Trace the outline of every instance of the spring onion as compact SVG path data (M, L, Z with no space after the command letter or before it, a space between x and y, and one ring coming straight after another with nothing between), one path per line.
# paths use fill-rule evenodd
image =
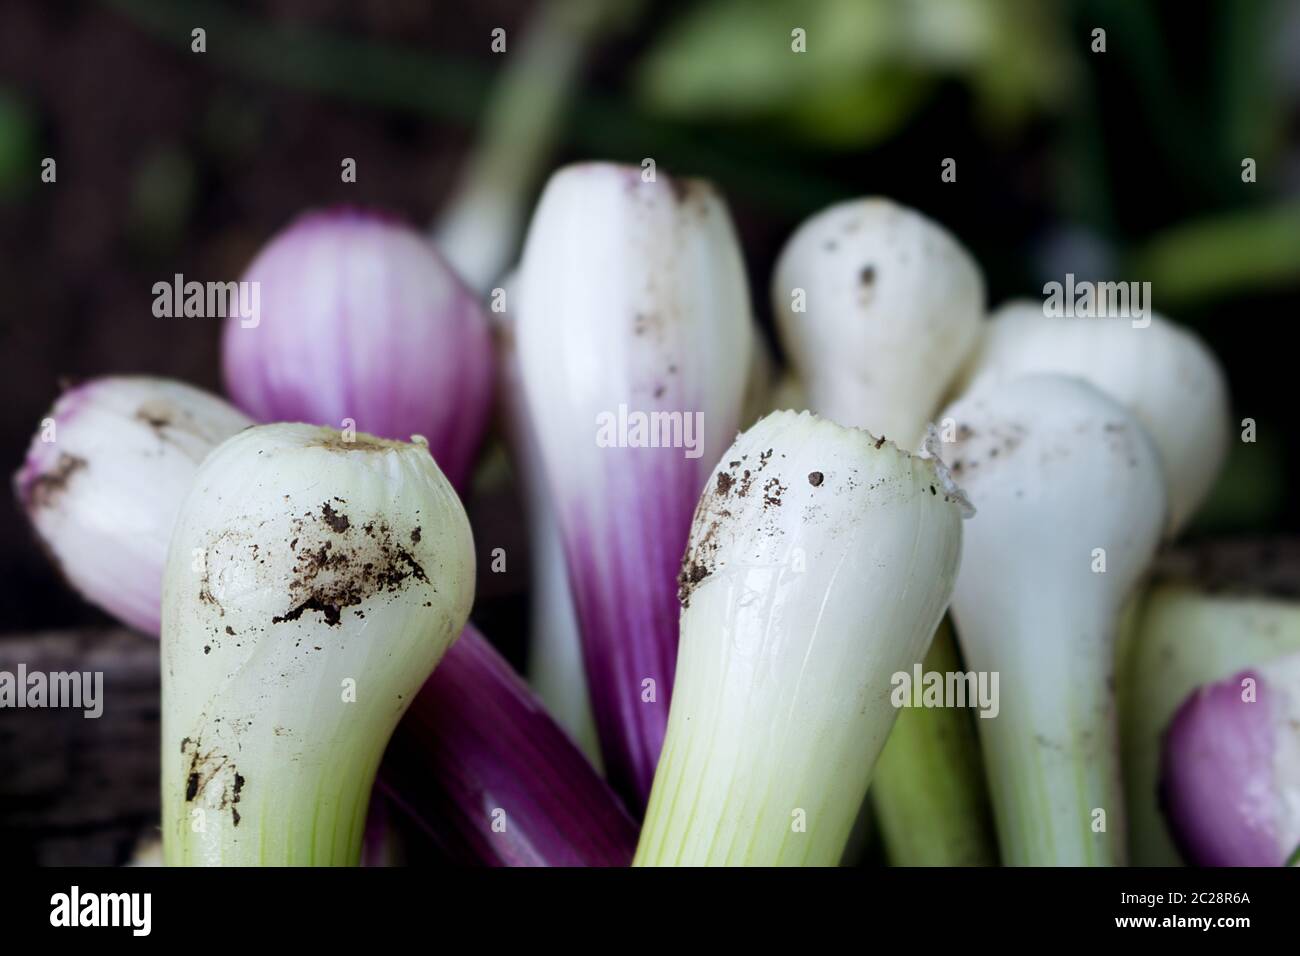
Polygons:
M415 434L444 436L437 462L457 488L466 481L490 411L492 360L489 328L482 307L429 243L417 231L373 212L347 208L305 214L272 239L247 269L243 281L260 283L261 314L255 324L230 317L223 332L223 369L227 390L236 404L260 422L303 421L405 441Z
M530 626L528 660L528 680L549 711L597 767L600 763L599 746L588 692L579 629L564 556L563 544L543 467L535 426L530 420L519 368L515 305L518 293L517 269L501 281L505 307L492 313L497 351L499 400L510 445L516 480L524 500L530 551Z
M974 259L945 229L918 213L883 199L863 199L840 203L815 215L801 226L781 253L772 280L773 303L783 344L807 388L812 410L841 424L866 427L910 449L920 441L925 423L938 406L951 380L975 346L984 309L984 282Z
M977 735L968 710L949 706L902 709L877 763L870 793L889 864L896 866L989 866L998 863L996 842ZM949 621L941 622L922 664L922 673L948 675L964 671Z
M43 545L68 582L90 602L145 634L156 635L159 627L159 599L166 549L180 505L197 465L214 445L254 423L222 400L179 382L149 377L108 377L88 381L64 393L44 420L14 481L17 496Z
M403 724L419 730L417 736L401 731L383 770L405 784L387 787L392 800L453 859L494 866L509 861L603 865L629 861L635 841L635 828L603 781L582 762L569 738L477 631L468 627L417 696ZM58 503L52 487L40 488L41 463L54 458L42 442L17 481L28 497L60 510L57 524L45 524L50 552L77 555L74 583L88 594L103 593L102 607L121 618L133 613L142 632L156 637L161 605L162 571L176 515L202 458L223 438L248 426L248 420L213 396L163 379L105 379L83 386L56 408L55 446L66 441L94 465L76 471L76 483L57 490L69 498ZM367 823L363 862L392 860L391 829L377 813ZM533 776L543 764L563 771L563 784L544 784ZM466 803L456 813L429 812L453 793ZM502 831L492 813L499 809L509 814L509 829ZM69 550L71 542L89 542L93 533L96 547ZM96 592L92 584L116 581L115 587ZM96 435L114 439L103 444L88 441ZM526 812L504 797L526 801ZM132 595L131 602L116 602L116 595ZM510 721L509 730L497 730L502 719ZM452 689L439 694L439 681ZM98 426L83 432L84 422ZM529 742L521 747L515 733Z
M979 350L965 374L965 393L976 393L986 386L1030 374L1060 374L1080 377L1128 408L1145 428L1160 452L1168 487L1169 511L1166 535L1173 538L1202 503L1220 473L1229 442L1228 399L1224 376L1214 356L1194 334L1154 314L1145 327L1107 317L1063 318L1045 316L1041 303L1018 301L1005 305L993 315Z
M168 865L353 865L358 861L370 791L387 741L416 692L465 623L474 594L474 550L469 525L460 501L423 444L407 444L313 426L281 424L252 427L221 444L201 465L177 520L164 574L162 624L163 845Z
M608 779L636 812L645 805L666 727L677 647L676 572L690 528L691 513L710 470L738 427L754 343L746 279L734 231L722 201L706 182L645 176L642 169L592 163L562 168L548 182L528 232L520 271L518 341L523 384L564 544L582 636L587 675Z
M966 529L962 566L953 600L953 614L967 665L978 673L999 672L1002 695L998 717L976 720L987 766L1003 862L1010 865L1121 865L1126 858L1114 687L1116 628L1121 606L1150 562L1165 520L1166 497L1157 451L1143 428L1125 408L1081 380L1057 376L1030 376L986 389L951 406L940 418L955 428L944 455L979 511Z
M891 676L919 662L949 600L961 547L962 513L957 492L936 460L909 455L883 439L803 413L774 412L741 435L724 455L699 502L681 572L682 642L668 732L635 860L637 865L834 865L839 861L863 801L873 765L898 712L890 702Z

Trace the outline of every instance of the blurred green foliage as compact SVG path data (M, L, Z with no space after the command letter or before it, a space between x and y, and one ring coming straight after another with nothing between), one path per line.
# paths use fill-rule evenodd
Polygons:
M38 137L35 117L28 104L11 89L0 87L0 202L12 201L26 193L39 179Z
M788 0L712 0L695 5L667 30L638 66L635 86L640 99L651 110L676 119L770 120L787 126L814 143L840 148L860 148L888 137L923 104L938 80L949 77L968 84L983 118L995 127L1015 126L1039 111L1054 112L1065 104L1078 76L1074 52L1063 40L1061 5L1055 0L811 0L792 5ZM793 51L795 29L804 30L808 54Z
M1255 443L1247 443L1235 440L1230 443L1227 461L1209 497L1199 510L1189 530L1191 536L1240 531L1244 528L1267 529L1284 506L1287 493L1283 476L1286 472L1284 446L1279 436L1290 429L1285 423L1272 419L1259 422ZM1233 439L1240 435L1240 417L1234 423Z
M1128 271L1152 283L1163 305L1175 308L1185 304L1257 289L1283 285L1300 279L1300 202L1283 202L1276 205L1247 209L1178 225L1161 232L1135 250Z
M134 239L154 252L165 251L179 241L185 230L195 203L197 176L193 161L186 151L174 144L162 144L149 151L134 171L131 187L129 213L129 228Z

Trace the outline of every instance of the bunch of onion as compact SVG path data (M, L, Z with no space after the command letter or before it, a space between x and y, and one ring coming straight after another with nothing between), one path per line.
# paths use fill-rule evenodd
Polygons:
M167 654L185 665L168 667L169 727L182 704L212 698L204 722L264 729L281 749L242 759L235 777L210 770L223 763L218 734L199 735L177 730L174 750L190 758L166 777L181 794L176 813L202 810L206 834L248 837L263 825L248 811L255 778L265 787L309 785L280 775L321 744L319 734L289 732L292 721L267 719L285 708L322 728L355 679L356 703L396 702L392 720L414 700L386 762L387 792L454 860L485 863L622 863L631 856L634 825L591 767L500 656L471 628L455 643L457 664L419 683L449 638L437 621L464 619L475 570L462 509L422 443L410 445L298 426L258 428L226 403L191 387L161 379L113 378L88 382L60 398L16 481L39 534L72 584L93 602L146 633L158 634L164 561L178 516L223 528L172 550L173 617ZM287 835L268 859L349 862L354 851L350 820L338 820L339 841L324 849ZM241 438L244 451L182 510L201 461ZM364 708L348 708L341 738L368 744L367 759L382 753L390 727L357 721ZM274 486L274 502L261 504L251 491L221 498L223 484L260 478ZM199 850L187 843L186 860L255 861L231 845ZM350 797L362 811L370 775L363 762L330 777L358 781ZM305 694L300 683L269 691L275 681L260 670L269 655L280 681L307 680L330 693ZM301 487L314 496L331 473L335 493L298 510L289 501ZM338 657L348 636L371 651L364 662ZM284 644L312 652L302 660L284 660L273 653ZM383 639L409 631L414 645L403 650ZM418 502L406 509L400 496L413 482ZM449 560L427 551L457 545ZM449 612L432 589L458 602ZM181 827L172 842L197 840ZM255 736L245 735L237 744L251 751ZM431 567L441 569L440 583L429 580ZM276 447L248 444L257 436Z
M741 434L770 378L753 330L740 251L725 207L710 185L599 163L561 169L541 196L494 349L485 310L422 236L392 221L353 209L306 216L270 242L243 278L262 287L258 322L228 321L223 346L225 383L242 412L187 386L154 379L99 379L61 398L15 481L33 523L75 588L128 623L162 637L164 849L170 863L356 863L374 782L454 860L479 863L624 864L680 864L837 864L874 773L884 770L879 803L895 860L984 862L979 788L937 800L929 781L978 768L938 727L953 714L913 714L892 758L877 764L896 717L888 685L923 661L950 599L967 665L1002 675L999 716L978 722L1003 859L1009 863L1119 863L1127 860L1115 676L1121 650L1130 805L1166 811L1169 843L1195 862L1285 862L1296 840L1293 649L1191 636L1177 658L1197 661L1167 681L1179 608L1218 622L1216 598L1157 589L1118 625L1160 542L1175 536L1205 496L1223 457L1227 395L1215 362L1196 341L1158 318L1147 328L1045 319L1035 307L1003 309L976 343L983 288L975 263L937 225L887 202L848 203L814 218L794 237L773 278L781 333L800 380L777 389L827 416L773 412ZM555 632L551 699L575 694L569 726L586 726L580 695L587 688L611 788L488 641L467 623L475 590L475 548L462 500L488 424L496 375L534 526L551 528L569 574L547 577L558 596L567 581L579 634ZM939 815L946 798L958 824L921 842L903 832ZM1213 788L1226 771L1257 804ZM958 401L934 415L962 364ZM646 819L639 836L615 789ZM958 667L950 645L928 660Z
M322 423L349 421L385 437L421 434L454 486L463 493L491 412L495 363L486 312L433 248L414 231L373 215L352 210L304 218L270 242L244 277L262 283L264 305L260 323L252 329L230 320L225 331L225 379L236 400L256 417L271 420L295 417ZM442 666L413 702L411 716L400 727L380 778L400 805L412 811L453 858L477 862L614 864L626 862L632 826L616 799L503 658L471 627L450 649ZM305 340L318 343L307 361L292 344Z
M980 670L997 670L1011 695L995 720L979 721L1004 862L1025 864L1118 864L1128 860L1116 689L1123 609L1138 591L1158 543L1181 529L1214 482L1227 444L1227 394L1217 362L1199 341L1156 315L1144 326L1109 317L1066 319L1049 317L1034 303L1012 303L994 315L964 376L965 395L941 415L941 424L951 431L950 462L982 514L970 527L953 609L966 660Z
M310 216L276 239L251 270L262 285L266 308L256 329L233 324L227 335L227 375L237 393L258 378L257 404L263 415L303 364L301 358L282 361L294 338L286 323L300 323L302 336L321 344L344 342L363 296L401 306L395 314L365 313L370 333L352 331L395 358L413 334L432 336L441 346L422 363L408 363L408 379L384 401L393 381L365 375L372 361L347 350L317 357L343 375L366 419L389 433L415 423L428 430L438 460L462 483L467 477L477 434L467 434L465 422L487 422L491 360L481 310L412 231L351 211L335 216ZM436 676L418 693L398 689L414 709L396 737L384 776L395 802L407 809L453 859L493 863L587 863L627 862L636 833L630 819L587 762L509 666L476 631L468 628ZM183 496L212 447L253 423L219 400L177 383L154 380L104 380L87 384L62 398L16 481L38 531L62 562L65 574L87 597L146 633L158 633L162 566ZM356 617L363 621L377 580L348 582L341 574L347 550L364 569L364 577L381 576L385 595L416 574L412 558L437 526L422 523L418 516L384 561L359 539L348 548L328 538L315 558L297 552L308 540L302 533L281 542L245 532L251 550L242 561L265 566L270 555L290 561L279 583L302 590L306 574L315 584L310 595L281 590L282 603L272 617L291 615L297 629L310 624L333 635ZM346 537L364 534L369 541L385 525L324 500L296 519ZM336 392L288 389L285 416L328 420ZM203 663L217 664L222 639L234 644L223 620L213 640L203 642ZM319 479L309 471L271 477L288 493ZM336 451L369 447L364 431L337 433ZM271 330L252 352L229 342L262 329ZM472 559L455 570L456 590L472 589ZM360 728L382 753L387 734ZM402 680L427 674L429 667L402 668ZM187 554L181 564L206 562L207 550ZM249 468L265 472L265 455L251 455ZM411 616L428 616L434 609L419 601ZM331 253L344 257L352 271L337 268ZM375 336L375 323L388 319L386 336ZM226 679L202 669L196 681ZM323 396L319 414L310 414L313 396ZM384 483L395 494L398 469ZM411 510L425 513L424 523L436 518L429 507ZM239 524L235 513L213 519ZM377 462L398 454L388 446ZM225 587L225 578L210 579L213 588ZM348 499L341 478L336 498ZM370 509L391 511L395 501Z

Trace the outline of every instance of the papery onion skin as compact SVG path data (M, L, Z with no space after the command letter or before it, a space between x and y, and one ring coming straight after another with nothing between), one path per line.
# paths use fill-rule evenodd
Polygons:
M66 579L84 598L129 626L153 637L158 634L161 583L166 550L177 514L195 468L215 445L254 422L216 396L173 380L140 376L114 376L89 380L68 390L59 398L30 445L24 464L14 478L15 492L41 542Z
M299 421L358 431L404 441L415 435L442 435L438 465L457 488L465 486L490 412L493 366L488 321L478 300L422 235L392 218L361 209L346 207L305 214L269 241L245 272L243 281L260 283L260 314L254 324L235 315L227 319L223 333L223 370L226 387L234 402L260 422Z

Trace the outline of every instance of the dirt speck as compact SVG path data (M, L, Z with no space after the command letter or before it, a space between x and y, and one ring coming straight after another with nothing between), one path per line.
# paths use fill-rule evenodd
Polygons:
M137 409L134 417L156 431L160 431L173 424L169 407L161 403L153 402L146 402Z
M207 557L207 553L205 550L202 575L200 580L199 601L216 607L221 616L224 616L224 608L214 595L211 588L211 582Z
M764 494L763 503L765 507L778 507L782 504L781 495L787 490L787 486L782 485L777 477L772 477L767 480L763 487Z
M823 484L824 476L822 472L818 471L814 471L808 474L808 482L814 487L819 487Z
M350 524L348 517L334 510L328 501L322 505L322 513L324 521L329 528L336 533L341 534L347 531Z
M185 801L192 802L203 793L208 804L220 810L231 809L233 825L238 826L240 817L237 808L246 779L237 769L229 756L214 749L204 751L200 740L187 737L182 740L180 748L181 754L189 758L186 774Z
M289 589L290 607L271 619L272 624L296 621L309 612L317 612L328 626L339 626L345 608L358 606L375 594L395 593L413 581L429 583L426 573L409 549L398 538L396 532L382 519L372 520L359 527L327 505L321 507L319 519L313 512L294 519L290 546L296 557ZM412 544L419 543L421 535L419 527L408 533Z
M689 607L691 595L697 585L711 573L711 569L705 564L701 562L688 560L683 566L678 578L678 594L679 600L684 608Z
M406 443L383 439L361 433L347 434L340 432L332 432L307 443L307 447L317 447L336 452L356 453L360 452L381 453L403 448Z
M717 571L720 531L733 519L733 510L742 514L755 483L773 458L774 450L770 448L758 454L758 463L752 468L744 468L748 455L727 461L725 467L720 467L715 479L705 490L696 509L691 535L678 576L678 596L683 608L689 608L692 594L699 584ZM782 505L782 496L788 489L777 476L770 476L762 484L763 500L752 505L765 510ZM778 533L769 528L767 533Z
M33 481L27 490L27 503L31 508L45 508L53 505L67 487L72 477L77 473L87 468L87 461L83 458L65 453L61 453L53 469L42 474Z

